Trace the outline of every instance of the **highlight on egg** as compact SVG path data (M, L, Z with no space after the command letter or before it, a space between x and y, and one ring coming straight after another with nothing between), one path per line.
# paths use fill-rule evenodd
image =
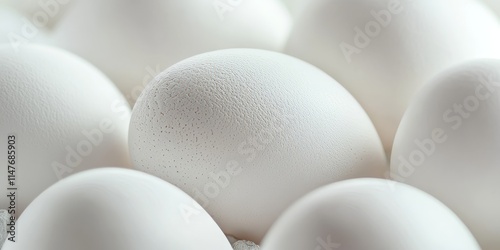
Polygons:
M496 223L500 218L500 158L498 153L500 149L500 88L500 59L482 59L467 62L453 67L439 74L422 89L411 103L402 120L395 138L391 161L391 175L392 179L417 187L439 199L456 213L470 229L484 250L500 249L500 223Z
M266 236L261 247L265 250L342 249L359 249L410 250L437 249L480 250L479 246L469 230L452 211L435 198L417 189L407 185L388 180L367 178L342 181L322 187L306 195L285 211L275 223Z
M328 75L311 65L295 58L275 52L251 49L231 49L205 53L182 61L160 74L146 88L133 109L129 135L130 152L135 168L160 177L179 187L192 196L211 214L226 234L258 243L272 223L292 202L313 189L332 182L356 177L382 177L388 171L382 145L373 125L362 108L344 88Z
M17 222L17 242L6 241L2 250L24 250L28 249L47 250L133 250L156 249L209 249L232 250L229 242L215 222L193 199L176 187L156 177L138 171L116 168L100 168L79 173L69 177L53 185L33 201ZM192 217L185 217L192 212Z
M9 192L14 191L16 195L14 216L19 216L30 202L44 190L57 181L79 171L101 166L114 165L130 167L127 142L127 135L130 116L130 109L125 99L111 81L93 66L80 58L63 50L44 46L24 45L15 51L9 44L0 45L0 135L2 139L0 159L6 169L0 175L0 188ZM12 199L4 194L0 199L0 208L8 208Z
M115 82L130 103L134 103L145 86L155 76L168 67L183 59L200 53L227 48L254 48L281 51L286 43L291 26L291 17L281 0L253 0L249 1L221 0L173 0L151 1L121 0L72 0L70 7L51 34L50 44L69 50L81 56L97 66Z
M500 58L500 23L496 16L481 3L476 0L450 0L428 1L398 0L363 0L359 1L343 0L311 0L296 22L285 50L286 53L312 63L328 73L351 92L369 114L379 133L387 153L391 152L393 140L397 127L410 99L422 84L441 71L453 65L467 60L488 57Z

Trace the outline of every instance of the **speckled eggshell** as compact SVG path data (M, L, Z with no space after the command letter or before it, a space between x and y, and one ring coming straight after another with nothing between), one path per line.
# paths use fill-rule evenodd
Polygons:
M17 223L17 242L7 241L2 250L24 250L28 249L47 250L134 250L199 249L232 250L228 240L214 221L193 199L176 187L156 177L138 171L114 168L102 168L76 174L57 183L41 194L26 210ZM193 213L192 217L187 220L186 214Z
M19 215L34 198L56 181L69 175L86 169L109 165L130 166L127 143L127 135L130 116L130 109L124 98L115 86L97 69L78 57L58 49L42 46L26 45L17 50L12 49L9 45L2 45L0 49L0 151L0 159L5 169L0 175L0 188L17 187L16 214ZM7 183L8 167L8 155L15 155L15 176L14 187ZM9 197L5 195L0 197L0 208L8 208L10 203ZM14 153L8 153L9 136L14 136Z
M346 0L311 0L296 22L288 43L285 52L309 62L327 72L349 90L365 109L370 116L382 139L386 152L390 152L397 127L409 101L419 87L433 76L446 68L469 59L488 57L500 58L500 24L492 12L476 0L450 0L428 1L402 0L362 0L358 1Z
M148 0L144 1L128 0L73 0L70 9L54 30L51 43L73 52L88 60L106 73L117 85L130 103L134 103L146 84L150 82L154 76L181 60L200 53L227 48L254 48L281 51L286 43L291 26L291 17L283 3L279 0L164 0L160 1Z
M149 84L134 107L129 135L131 155L136 168L163 178L184 190L202 204L226 233L241 239L259 242L271 224L288 205L311 190L322 185L341 180L358 177L382 177L386 170L386 161L380 140L370 120L361 107L349 93L331 77L307 63L280 53L250 49L229 49L202 54L185 60L169 68Z
M470 229L484 250L500 249L500 197L500 60L484 59L471 61L451 68L440 74L427 84L411 103L402 120L395 139L391 161L391 178L415 186L429 193L439 199L454 211Z
M424 249L435 250L480 250L479 246L470 232L460 219L448 208L435 198L413 187L403 184L388 180L363 178L338 182L318 189L306 195L286 210L272 227L266 236L261 247L265 250L302 250L306 249L317 250L329 249L334 250L363 250L367 249L386 250L420 250Z

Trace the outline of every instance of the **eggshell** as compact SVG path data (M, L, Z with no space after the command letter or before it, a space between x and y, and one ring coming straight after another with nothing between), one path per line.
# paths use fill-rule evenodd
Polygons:
M453 212L435 198L413 187L388 180L376 179L355 179L336 183L317 189L299 200L286 211L272 227L266 236L262 245L262 250L299 250L308 249L321 250L326 249L337 250L362 250L366 249L389 250L420 250L424 249L435 250L451 249L462 250L480 250L478 244L467 228Z
M386 152L390 152L395 132L409 100L420 86L434 75L448 67L468 59L487 57L500 57L500 24L492 12L475 0L450 0L428 1L398 0L362 0L358 1L344 0L312 0L296 22L285 51L289 54L314 64L332 76L348 89L367 111L381 136Z
M7 188L17 187L16 204L16 214L19 215L34 198L56 181L78 171L96 167L110 165L131 166L128 155L127 137L128 125L130 118L130 109L124 98L112 83L97 69L81 59L67 52L50 47L27 45L15 50L8 45L2 45L0 49L0 118L0 161L5 166L0 176L0 188L7 192ZM3 194L0 198L0 208L9 208L10 198ZM15 163L8 163L15 168L15 173L7 173L14 168L8 168L7 164L11 159ZM11 177L15 179L12 186L8 181Z
M138 171L114 168L104 168L87 171L71 176L52 186L40 195L26 210L17 223L17 232L18 238L16 242L7 241L2 250L23 250L27 249L48 250L111 250L210 249L233 250L220 229L210 216L189 196L174 186L160 179ZM185 220L185 213L196 213L190 220Z
M283 4L278 0L181 0L144 1L126 0L87 0L81 1L73 0L71 8L59 23L53 34L53 44L72 51L93 63L107 74L119 87L132 105L146 85L155 76L166 68L183 59L201 53L219 49L247 47L271 50L282 50L291 28L291 17Z
M471 230L484 250L500 249L500 222L500 195L500 130L500 60L486 59L471 61L452 68L440 74L428 84L413 100L400 124L395 140L391 162L391 175L393 179L415 186L438 198L455 212Z
M345 179L359 177L381 177L388 169L380 140L369 118L352 96L331 77L303 61L275 52L251 49L229 49L202 54L185 60L169 68L149 84L134 107L129 135L131 155L136 168L160 177L176 185L195 198L214 218L226 234L258 243L272 223L286 207L296 199L318 186Z

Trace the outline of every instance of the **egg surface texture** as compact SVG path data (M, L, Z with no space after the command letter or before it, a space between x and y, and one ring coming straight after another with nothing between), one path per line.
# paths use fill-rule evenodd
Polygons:
M404 250L480 250L478 244L467 228L453 212L435 198L413 187L392 181L380 179L355 179L335 183L318 189L306 195L289 208L277 221L266 236L262 246L262 250L298 250L309 249L320 250L324 249L343 250Z
M428 1L400 0L362 0L358 1L346 0L311 0L296 22L285 51L289 54L310 62L328 73L348 89L367 111L375 125L384 145L386 152L390 152L397 127L410 99L418 88L431 77L445 68L468 59L487 57L500 57L500 25L497 18L483 5L475 0L450 0Z
M18 240L15 242L7 241L2 250L24 250L28 249L47 250L140 250L149 249L153 250L174 249L211 249L232 250L229 242L215 222L193 199L176 187L156 177L133 170L114 168L101 168L76 174L57 183L41 194L26 210L18 221L17 229ZM189 211L196 215L187 220L185 216Z
M369 176L380 177L388 170L380 140L367 115L351 95L333 79L313 66L294 58L279 53L252 49L231 49L202 54L180 62L159 75L145 90L134 107L129 135L131 155L136 168L160 177L176 185L195 198L215 219L225 233L241 239L259 242L270 225L291 202L318 186L344 179Z
M500 123L500 60L485 59L471 61L452 68L442 73L433 80L417 95L406 112L397 133L391 159L391 178L418 187L439 199L454 211L470 229L484 250L500 249L500 197Z
M280 0L253 0L249 1L237 0L139 0L72 0L70 7L53 31L52 44L69 50L88 60L106 73L119 87L130 103L134 103L146 84L150 82L154 76L181 60L200 53L227 48L254 48L281 51L286 43L291 26L291 18L286 8Z
M76 172L91 168L109 165L130 166L127 143L127 134L130 117L130 109L124 98L115 86L97 69L81 59L67 52L58 49L41 46L26 45L15 51L10 45L0 46L0 136L1 140L0 147L0 160L6 168L0 175L0 188L17 188L15 211L18 216L34 198L56 181ZM12 198L6 196L0 196L0 208L8 209Z

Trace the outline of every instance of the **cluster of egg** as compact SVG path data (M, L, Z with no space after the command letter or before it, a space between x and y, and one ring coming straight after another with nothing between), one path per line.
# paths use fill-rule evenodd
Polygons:
M3 170L0 176L0 209L5 209L0 233L6 240L2 250L58 250L255 249L276 250L332 249L369 250L451 250L500 249L500 100L500 0L143 0L0 0L0 163Z

